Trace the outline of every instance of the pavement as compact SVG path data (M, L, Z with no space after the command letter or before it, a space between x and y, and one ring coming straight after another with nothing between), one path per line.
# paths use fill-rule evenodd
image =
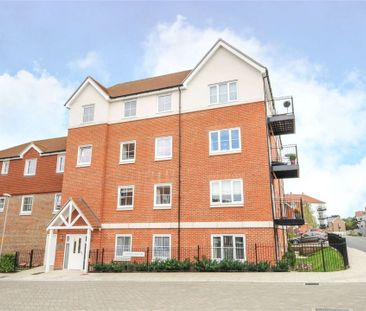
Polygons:
M364 252L366 252L366 237L348 236L346 238L348 247L353 248L360 250Z

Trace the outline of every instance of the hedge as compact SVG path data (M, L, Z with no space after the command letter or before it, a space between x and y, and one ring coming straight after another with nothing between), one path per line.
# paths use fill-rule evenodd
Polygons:
M9 254L5 254L0 257L0 273L5 273L14 272L16 271L15 254L13 253L7 253Z

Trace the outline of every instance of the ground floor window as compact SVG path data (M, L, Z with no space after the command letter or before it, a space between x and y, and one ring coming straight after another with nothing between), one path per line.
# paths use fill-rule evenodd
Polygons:
M226 259L241 260L245 260L245 239L244 235L212 235L212 259L221 260Z
M124 255L125 252L131 252L132 246L132 236L130 235L116 235L115 255L115 260L126 260L130 259L125 256Z
M160 260L165 260L170 259L171 255L171 236L169 235L153 235L153 259Z

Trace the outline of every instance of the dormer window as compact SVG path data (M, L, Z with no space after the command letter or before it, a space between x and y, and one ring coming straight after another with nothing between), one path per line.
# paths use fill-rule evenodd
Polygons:
M1 175L7 175L9 171L9 168L10 162L8 159L7 161L3 161L2 164L1 171Z
M27 159L26 161L25 159L24 176L34 176L36 173L37 159Z
M124 103L124 117L126 118L131 117L135 117L136 115L136 101L134 100L132 101L128 101Z
M228 82L211 85L209 86L209 90L210 104L223 104L235 101L238 99L237 90L237 82L235 81L231 81L233 82Z
M158 113L167 112L171 111L172 109L171 103L172 105L171 98L171 94L167 95L158 96Z
M87 123L95 121L94 120L94 111L95 105L93 104L89 104L91 105L87 105L83 106L83 123Z

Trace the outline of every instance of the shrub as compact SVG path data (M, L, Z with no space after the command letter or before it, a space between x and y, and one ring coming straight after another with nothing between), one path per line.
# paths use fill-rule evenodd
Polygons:
M287 261L287 262L290 267L294 267L296 263L296 257L295 253L290 245L288 246L288 250L284 255L282 259Z
M288 272L289 270L289 265L287 261L286 260L282 260L278 262L272 269L273 272Z
M8 253L1 256L0 261L0 272L3 273L15 272L16 271L16 267L15 258L16 255L12 253Z

